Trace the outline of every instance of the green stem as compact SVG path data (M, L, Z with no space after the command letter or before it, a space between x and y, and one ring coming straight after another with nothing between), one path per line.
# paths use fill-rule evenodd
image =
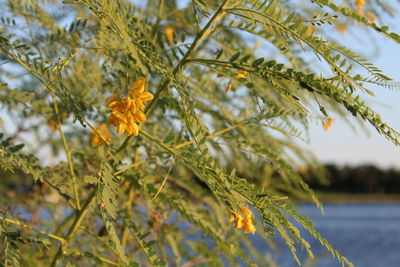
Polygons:
M220 135L224 134L224 133L237 128L241 126L243 126L244 123L243 122L232 126L218 131L213 133L213 134L206 136L207 139L211 139ZM195 140L192 140L181 143L173 147L176 149L181 148L188 145L195 143Z
M174 162L173 162L170 167L168 171L159 188L154 196L153 195L152 201L155 200L160 193L164 187L169 176L174 165Z
M109 264L113 266L120 266L118 262L116 262L112 261L105 257L99 255L93 254L96 257L102 261ZM86 255L78 251L74 252L75 255L82 257L86 257Z
M154 142L172 154L176 156L179 156L178 151L175 151L174 148L169 147L167 146L157 138L151 135L145 131L141 131L141 133L152 141Z
M59 259L63 253L63 245L67 245L73 236L76 232L77 228L79 227L82 222L83 218L86 214L90 205L93 201L95 197L97 189L97 187L96 187L86 201L83 206L81 210L77 211L77 214L75 219L67 233L65 237L64 238L65 242L61 245L59 247L55 255L54 256L50 266L53 267L57 266Z
M59 236L46 232L36 228L29 225L24 224L18 221L10 219L0 216L0 220L16 225L24 228L47 236L56 240L60 241L62 244L66 242L67 241L63 238Z
M136 167L142 163L146 161L146 159L138 161L137 161L130 165L114 173L115 177L116 176L132 168Z
M55 112L57 116L58 128L59 132L61 136L64 148L67 154L67 158L71 177L71 181L73 186L74 195L76 202L76 206L77 210L81 210L79 196L77 186L73 163L72 160L71 152L70 150L61 125L62 124L60 116L56 98L57 97L53 96L53 100Z
M194 143L196 142L194 140L186 141L174 146L175 147L170 147L165 145L157 138L151 135L145 131L141 131L141 133L152 141L158 144L164 148L166 150L175 155L177 153L176 149L178 149ZM233 130L242 126L246 123L245 122L241 122L239 123L234 125L215 132L213 134L206 136L207 139L211 139L215 137L219 136L229 131ZM123 168L120 172L124 170Z

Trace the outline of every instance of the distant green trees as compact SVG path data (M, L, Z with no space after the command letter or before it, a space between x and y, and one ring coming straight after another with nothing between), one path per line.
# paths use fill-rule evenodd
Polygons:
M388 169L384 169L373 165L349 166L338 166L333 164L325 165L326 171L326 179L324 183L321 183L321 179L319 177L306 172L303 175L308 184L314 189L320 191L325 191L335 193L351 193L384 194L400 194L400 170L392 168Z

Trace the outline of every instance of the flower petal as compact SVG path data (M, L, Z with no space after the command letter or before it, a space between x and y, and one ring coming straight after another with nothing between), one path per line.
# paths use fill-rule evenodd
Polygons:
M141 94L140 99L144 102L146 102L152 100L154 98L153 94L152 94L149 92L145 92Z
M143 92L145 88L145 85L146 79L143 77L134 82L131 86L131 91L136 91Z
M122 123L118 125L117 132L118 134L122 134L124 133L126 129L126 124L124 123Z
M146 120L146 116L145 115L142 111L138 110L134 115L135 120L139 122L144 121Z

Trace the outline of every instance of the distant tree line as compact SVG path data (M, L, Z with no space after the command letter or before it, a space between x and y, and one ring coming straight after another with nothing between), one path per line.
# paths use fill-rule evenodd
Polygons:
M326 164L326 179L324 182L310 171L306 170L301 171L302 175L311 188L318 191L325 191L341 193L360 193L383 194L400 194L400 171L392 168L388 169L382 169L373 165L349 166L340 166L332 164Z

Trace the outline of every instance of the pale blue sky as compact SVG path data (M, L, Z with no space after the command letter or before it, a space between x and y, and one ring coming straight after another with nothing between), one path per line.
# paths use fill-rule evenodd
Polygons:
M322 162L333 162L343 164L347 163L354 164L374 163L386 167L393 167L400 168L400 147L396 147L391 143L377 133L375 129L367 122L368 136L365 131L359 130L355 134L349 125L340 120L336 120L336 122L329 132L325 132L321 130L321 124L313 125L310 132L310 139L312 140L309 146ZM343 44L368 57L379 68L387 75L395 80L400 81L400 44L374 32L366 32L355 34L355 31L361 29L361 27L356 27L341 37L337 36ZM370 85L377 97L367 97L368 102L374 110L381 114L382 119L396 130L400 132L400 89L389 89ZM391 31L400 33L399 17L396 19L384 18L391 27Z

